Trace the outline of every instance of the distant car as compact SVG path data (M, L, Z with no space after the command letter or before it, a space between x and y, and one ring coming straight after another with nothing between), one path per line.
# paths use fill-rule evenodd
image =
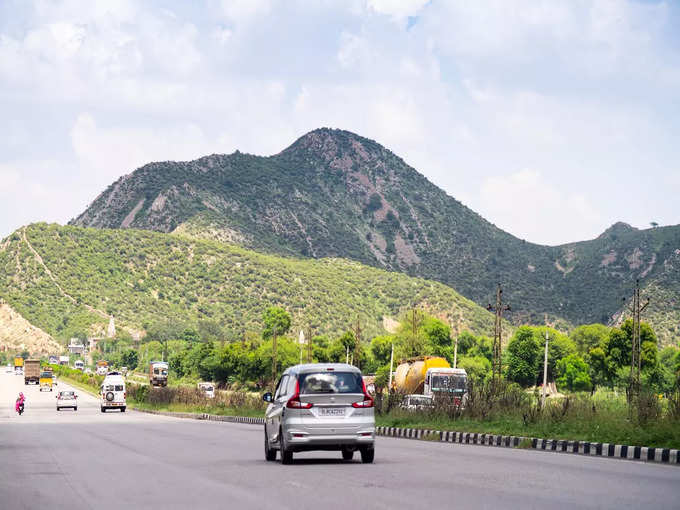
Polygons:
M421 411L433 409L434 405L433 397L428 395L416 394L411 394L409 395L405 395L400 405L401 408L406 410L413 411Z
M7 364L6 367L6 373L10 373L14 372L14 369L11 364Z
M263 400L269 403L265 415L264 438L265 459L274 462L279 451L282 464L291 464L294 452L317 450L332 450L341 451L343 460L351 460L358 449L363 463L372 463L374 459L375 432L374 401L367 391L359 369L349 364L327 363L298 365L288 368L279 381L274 395L265 392Z
M198 389L203 391L206 398L214 398L215 396L215 389L213 384L209 383L198 383Z
M56 386L57 384L57 378L56 374L53 374L52 378L53 380L53 386Z
M74 391L59 391L56 397L56 410L59 411L65 408L70 408L77 412L77 396Z

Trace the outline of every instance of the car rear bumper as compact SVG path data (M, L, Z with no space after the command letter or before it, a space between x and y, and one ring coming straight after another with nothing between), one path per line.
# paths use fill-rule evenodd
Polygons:
M337 450L346 447L372 447L375 442L375 433L374 429L367 429L359 431L355 433L343 433L335 434L331 433L317 434L311 433L301 430L290 429L286 433L286 444L294 451L317 450Z

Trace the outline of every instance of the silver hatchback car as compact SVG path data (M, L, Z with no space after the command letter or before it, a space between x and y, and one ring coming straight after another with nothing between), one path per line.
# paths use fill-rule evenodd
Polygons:
M287 369L280 378L274 395L266 393L262 399L269 403L265 417L264 438L265 458L269 461L276 461L277 451L281 451L281 462L286 465L292 462L294 452L317 450L341 451L343 460L352 460L355 451L360 451L362 462L371 463L374 459L375 430L374 401L366 390L360 369L348 364L329 363L296 365Z

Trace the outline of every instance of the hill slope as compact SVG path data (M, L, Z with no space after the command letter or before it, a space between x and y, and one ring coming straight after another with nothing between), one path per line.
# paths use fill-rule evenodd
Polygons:
M140 330L157 321L170 318L195 324L201 320L213 320L226 329L232 338L240 338L245 331L261 331L261 313L270 305L282 305L292 314L294 331L310 325L315 333L338 334L348 329L358 316L367 339L383 331L383 317L395 317L413 305L424 307L434 314L447 313L455 320L462 314L463 326L478 334L492 334L493 316L445 285L338 259L300 260L260 254L232 245L140 230L103 230L35 224L14 233L0 247L0 295L28 320L56 337L65 338L77 333L101 332L108 323L107 313L113 314L120 326L129 331Z
M531 244L502 231L441 190L391 152L375 142L345 131L320 129L307 134L279 154L267 158L239 153L209 156L190 162L151 163L118 180L97 198L72 224L103 228L137 228L168 232L178 229L185 234L222 240L259 250L312 257L342 257L443 282L482 305L493 299L496 283L501 281L514 311L510 318L515 322L543 322L544 314L576 323L610 320L637 277L649 282L662 271L666 260L680 247L680 226L639 231L623 224L616 224L596 240L553 247Z

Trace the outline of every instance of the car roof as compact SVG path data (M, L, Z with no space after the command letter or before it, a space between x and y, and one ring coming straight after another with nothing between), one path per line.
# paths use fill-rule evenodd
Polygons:
M299 364L288 368L283 374L300 374L313 373L321 371L332 371L353 372L361 375L361 371L355 366L345 363L311 363L309 364Z

